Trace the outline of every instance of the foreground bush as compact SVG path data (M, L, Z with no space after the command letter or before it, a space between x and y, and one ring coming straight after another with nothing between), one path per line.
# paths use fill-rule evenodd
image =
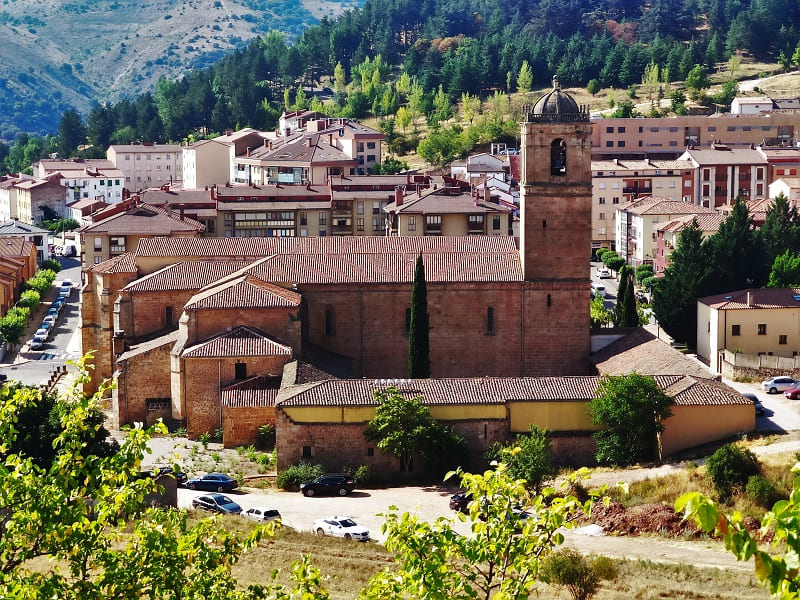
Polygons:
M30 309L32 311L38 307L40 303L40 295L37 291L33 290L27 290L21 294L20 298L16 304L21 307Z
M54 273L58 273L62 268L61 264L57 260L53 259L49 259L44 261L43 261L40 268L50 270L54 272Z
M765 477L760 475L753 475L748 478L745 488L745 491L748 497L754 502L763 507L768 507L779 500L781 495L779 491L771 481Z
M595 558L591 561L575 550L567 548L553 553L544 561L542 572L542 579L552 585L565 586L574 600L586 600L595 594L599 586L600 581L606 579L615 579L617 575L617 567L613 560L601 556Z
M751 476L759 474L760 470L759 464L754 454L746 449L740 448L732 444L726 444L713 453L707 461L707 472L721 500L725 501L731 496L735 489L743 489Z
M297 464L293 465L278 473L276 481L279 488L286 490L298 489L300 483L311 480L325 473L323 466L302 461Z

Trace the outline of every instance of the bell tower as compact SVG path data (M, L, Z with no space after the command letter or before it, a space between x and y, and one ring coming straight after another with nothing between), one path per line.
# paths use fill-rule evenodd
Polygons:
M589 286L591 241L591 126L587 108L578 106L574 99L559 88L558 81L554 77L552 90L540 98L532 107L526 105L521 130L521 198L520 257L524 280L524 303L523 374L531 376L584 374L588 372L588 356L590 351Z
M574 99L558 87L558 80L553 78L553 89L538 100L533 107L526 106L521 131L521 147L522 151L520 249L525 281L546 280L580 280L585 283L589 276L589 262L591 249L591 126L587 108L578 106Z

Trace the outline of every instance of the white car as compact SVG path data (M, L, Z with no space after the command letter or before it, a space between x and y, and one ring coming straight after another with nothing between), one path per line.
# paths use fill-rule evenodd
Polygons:
M323 519L319 519L314 522L313 529L319 535L330 535L344 538L347 540L355 540L365 542L369 540L369 531L364 527L357 525L352 519L335 516L331 516Z
M607 268L598 268L597 271L597 275L599 279L611 278L611 271Z
M761 382L761 388L768 393L773 394L785 391L793 387L799 383L798 381L791 377L785 376L779 376Z
M606 290L604 286L599 284L594 284L594 282L591 286L592 297L597 297L595 296L606 297Z
M280 520L281 516L278 510L274 508L261 506L255 506L247 509L241 513L245 517L254 521L265 522L276 520Z

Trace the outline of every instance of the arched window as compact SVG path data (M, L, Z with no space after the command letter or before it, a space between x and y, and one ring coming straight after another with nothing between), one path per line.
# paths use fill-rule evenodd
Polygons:
M332 306L326 306L325 311L325 336L331 336L335 335L335 317L334 310Z
M561 138L556 138L551 144L551 175L556 176L562 176L566 175L566 167L567 163L566 150L566 141Z
M165 306L165 326L170 329L173 325L173 308L170 306Z
M486 321L487 325L487 329L486 329L488 333L493 333L495 325L495 318L494 311L493 307L487 307L487 319Z

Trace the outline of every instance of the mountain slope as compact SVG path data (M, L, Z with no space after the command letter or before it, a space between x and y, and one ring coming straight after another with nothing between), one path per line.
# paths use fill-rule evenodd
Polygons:
M54 133L64 109L70 105L85 113L95 102L137 95L153 88L160 77L178 77L189 69L209 65L234 48L243 46L249 39L272 30L282 31L292 38L323 16L333 16L356 4L358 0L316 0L305 2L297 0L94 0L10 0L0 6L0 131L0 139L9 139L19 132Z

